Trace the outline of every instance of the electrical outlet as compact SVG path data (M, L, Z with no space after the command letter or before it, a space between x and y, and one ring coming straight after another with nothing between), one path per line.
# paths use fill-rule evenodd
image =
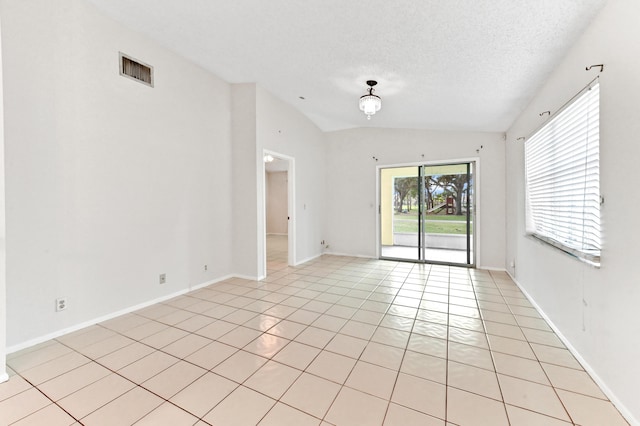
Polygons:
M57 299L56 300L56 312L60 312L61 311L66 310L67 306L67 299L65 298L59 298Z
M204 271L207 271L208 269L208 265L205 264L204 267Z
M166 282L166 274L164 273L159 275L159 284L165 284Z

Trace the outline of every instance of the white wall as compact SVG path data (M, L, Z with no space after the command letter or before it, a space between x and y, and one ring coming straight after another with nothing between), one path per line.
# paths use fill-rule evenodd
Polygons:
M0 383L9 378L6 369L6 323L7 319L6 310L6 240L5 217L5 185L4 126L4 113L3 108L4 102L3 98L2 73L2 52L0 47ZM0 28L0 46L1 44L1 26Z
M256 84L233 84L232 89L232 123L233 155L232 180L230 184L233 189L233 202L227 207L233 216L233 273L246 278L257 279L262 273L258 263L259 252L257 242L258 225L257 200L258 194L257 187L258 172L258 165L262 167L262 155L258 163L256 151Z
M287 234L288 230L288 197L287 188L288 184L287 179L288 172L266 172L266 179L265 195L266 205L266 230L267 234Z
M294 215L296 245L295 250L295 262L300 263L323 254L321 240L324 239L324 220L327 207L325 200L325 135L307 118L288 104L278 99L257 85L257 154L258 162L262 161L264 149L295 158L295 170L290 170L289 179L295 179L295 198ZM258 248L264 247L264 224L260 221ZM264 173L259 173L258 189L261 198L264 185ZM259 205L259 217L264 217L264 208L260 200Z
M509 130L507 141L507 264L515 259L516 268L509 270L537 303L609 390L609 394L629 418L640 424L640 399L637 392L640 379L640 321L636 318L640 299L640 284L633 266L640 257L640 222L637 216L640 204L636 182L640 149L638 138L640 134L640 77L640 29L638 22L640 3L636 0L614 0L607 5L555 71L531 104ZM540 112L547 110L555 111L598 74L597 70L585 71L585 67L602 63L606 65L601 75L600 162L601 192L606 201L602 208L602 267L598 269L588 266L565 254L525 236L523 143L515 140L529 134L541 124Z
M326 238L330 252L371 257L376 257L376 217L377 213L376 196L376 166L478 158L480 166L479 175L478 226L476 230L478 241L478 266L503 269L505 244L504 189L504 144L503 135L496 133L476 133L362 128L335 132L327 133L327 206Z
M231 188L227 183L231 181L230 85L152 42L106 18L83 1L7 0L1 2L5 97L8 346L19 345L77 324L204 283L231 273ZM155 89L118 75L118 51L155 66ZM58 296L68 298L68 310L56 314L53 303ZM159 285L158 274L167 273L167 284Z

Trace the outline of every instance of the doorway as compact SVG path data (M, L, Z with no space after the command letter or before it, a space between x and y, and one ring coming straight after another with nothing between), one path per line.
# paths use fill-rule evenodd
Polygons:
M475 266L474 226L475 218L475 185L474 180L476 163L472 161L462 162L442 164L379 168L380 208L379 212L380 236L380 258L384 259L466 266Z
M292 213L293 209L293 188L294 158L265 150L264 155L264 271L264 277L274 272L280 271L295 263L295 238Z

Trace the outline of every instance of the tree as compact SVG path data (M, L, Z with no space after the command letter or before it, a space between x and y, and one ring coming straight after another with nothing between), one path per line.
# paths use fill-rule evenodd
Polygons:
M426 195L426 209L428 210L434 208L434 203L433 194L439 185L437 178L437 176L425 176L424 182Z
M455 215L463 215L462 206L462 194L468 190L467 174L458 174L456 175L442 175L438 181L441 186L447 191L451 193L455 200Z
M407 196L412 192L417 193L417 189L418 179L415 177L403 177L399 178L394 178L394 188L397 195L396 200L397 200L397 204L396 208L397 212L402 212L404 203Z

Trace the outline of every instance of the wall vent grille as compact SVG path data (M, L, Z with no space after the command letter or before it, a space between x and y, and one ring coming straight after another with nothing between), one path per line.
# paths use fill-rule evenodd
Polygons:
M149 65L145 64L122 53L119 54L120 61L120 75L127 77L149 86L153 88L153 67Z

